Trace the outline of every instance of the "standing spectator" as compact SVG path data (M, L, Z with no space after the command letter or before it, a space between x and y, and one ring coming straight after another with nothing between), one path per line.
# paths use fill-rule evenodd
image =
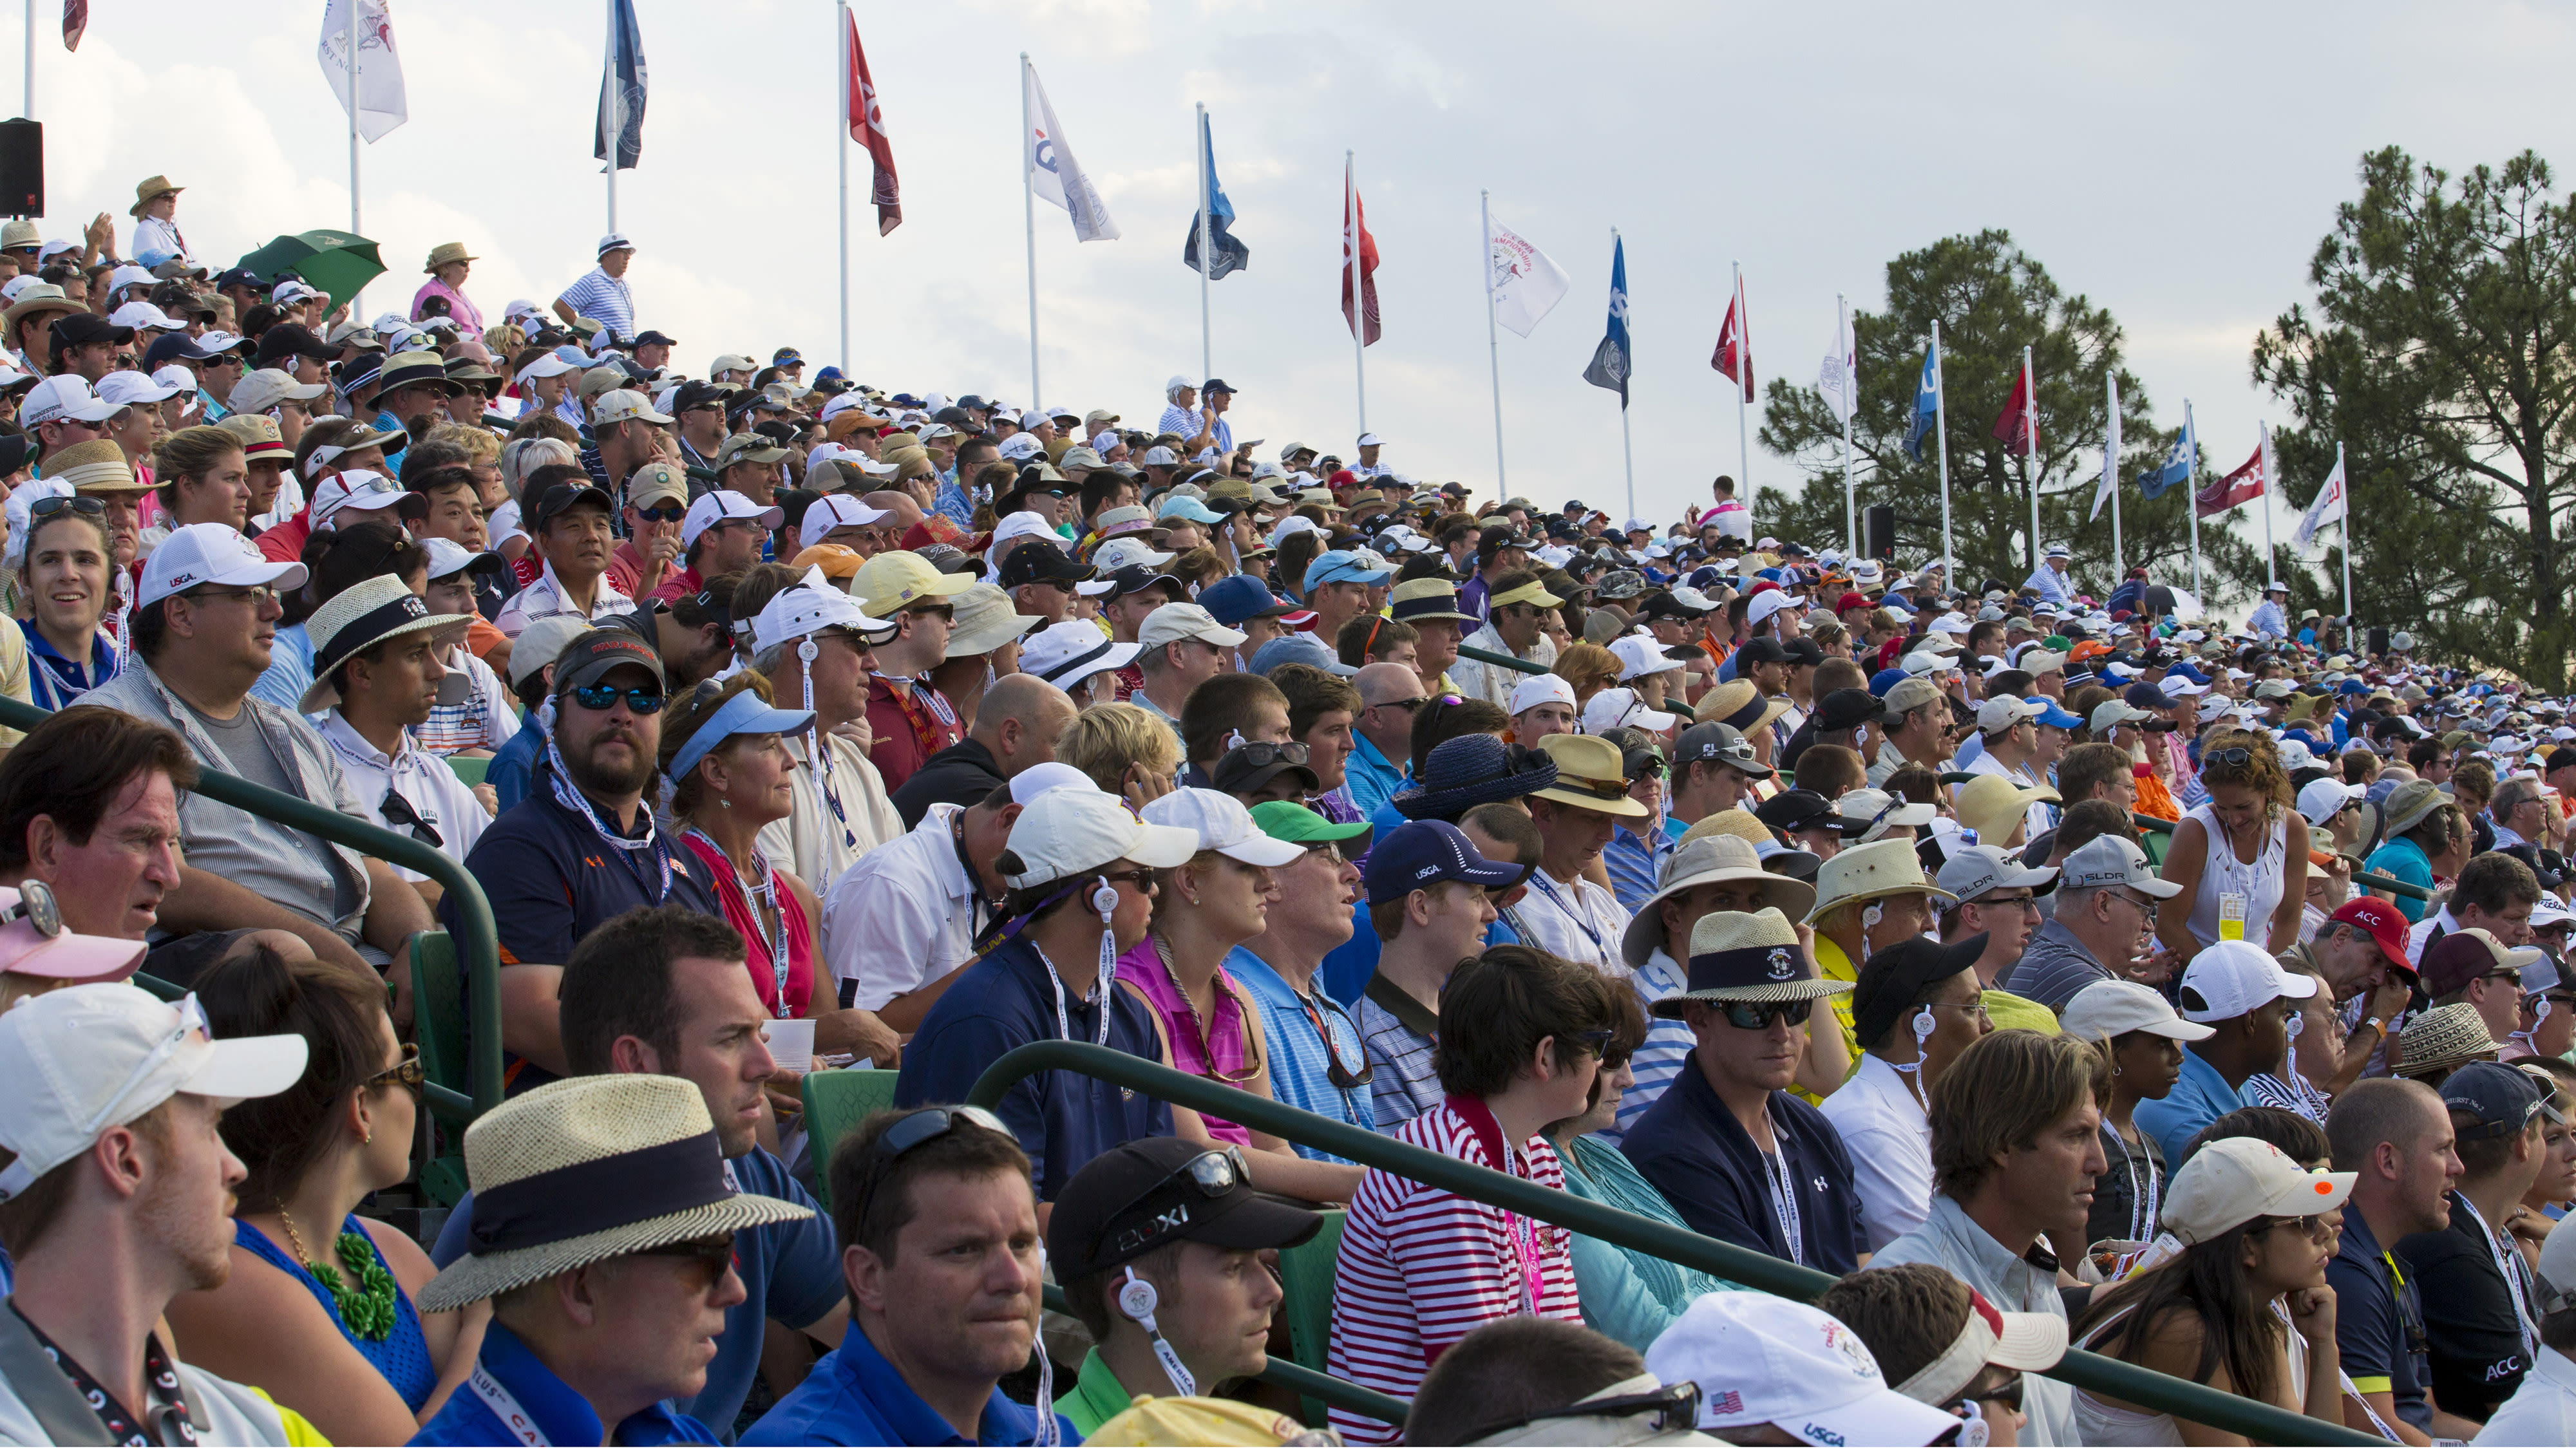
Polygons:
M2455 877L2472 853L2465 817L2458 813L2436 785L2414 779L2401 784L2378 803L2384 842L2366 858L2364 868L2431 891L2437 879ZM2425 899L2400 895L2393 901L2411 924L2423 920L2431 908ZM2455 774L2455 789L2462 782Z
M2185 972L2178 993L2182 1020L2212 1026L2212 1036L2186 1046L2179 1081L2165 1096L2140 1103L2134 1117L2140 1130L2157 1138L2166 1162L2182 1161L2193 1138L2216 1119L2242 1107L2268 1104L2245 1087L2248 1079L2281 1063L2288 1048L2287 1021L2299 1002L2314 996L2320 988L2316 977L2284 971L2270 955L2246 940L2222 940L2198 952Z
M2187 952L2226 938L2250 940L2277 954L2297 942L2309 850L2288 848L2294 819L2303 847L2306 822L2296 809L2294 793L2269 735L2260 732L2224 731L2211 735L2202 752L2199 780L2209 793L2176 827L2163 866L2163 879L2181 888L2170 911L2159 918L2156 935L2170 949Z
M597 265L555 298L551 309L568 326L584 316L600 323L617 340L631 342L637 335L634 300L625 275L636 249L622 234L611 233L600 238L596 251Z
M2463 1172L2448 1194L2449 1220L2443 1228L2408 1235L2395 1243L2398 1256L2420 1288L2429 1342L2432 1396L2446 1412L2483 1423L2521 1382L2540 1352L2538 1291L2511 1231L2525 1193L2547 1163L2543 1127L2558 1118L2551 1089L2515 1067L2474 1061L2451 1074L2440 1087Z
M415 293L410 314L412 320L420 321L434 314L454 317L465 333L479 335L484 329L482 314L461 290L477 257L469 255L463 242L450 242L437 245L429 252L424 269L429 278ZM434 299L444 303L444 310L433 313L427 305Z
M2160 1141L2136 1125L2133 1113L2142 1101L2163 1099L2180 1080L2185 1042L2207 1041L2215 1028L2182 1020L2159 992L2131 981L2101 981L2080 990L2065 1010L2064 1033L2104 1052L2112 1066L2111 1094L2100 1126L2107 1171L2097 1180L2084 1234L2087 1245L2110 1242L2132 1251L2157 1235L2167 1164Z
M1867 1043L1858 1069L1821 1106L1852 1162L1863 1230L1871 1252L1921 1226L1929 1210L1933 1183L1928 1102L1939 1077L1962 1050L1996 1028L1983 1003L1973 967L1984 946L1978 937L1946 946L1920 936L1874 955L1861 969L1853 1010L1857 1039Z
M1499 917L1492 897L1520 883L1524 872L1516 865L1487 860L1458 826L1437 820L1408 822L1374 844L1364 874L1371 930L1382 943L1377 965L1356 1012L1372 1072L1371 1097L1377 1130L1388 1131L1439 1105L1444 1095L1434 1065L1440 992L1453 970L1480 952L1487 928ZM1272 812L1304 808L1282 802L1260 808Z

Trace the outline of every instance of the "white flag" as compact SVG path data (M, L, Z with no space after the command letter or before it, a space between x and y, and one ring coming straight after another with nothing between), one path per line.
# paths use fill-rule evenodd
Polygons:
M1568 273L1547 255L1499 222L1490 220L1489 279L1496 321L1525 338L1565 295L1570 285Z
M2348 517L2347 485L2342 458L2338 457L2336 464L2304 513L2294 534L2293 548L2302 551L2309 547L2320 527L2329 520L2340 522Z
M2088 521L2097 520L2118 486L2118 460L2122 445L2120 407L2116 376L2108 378L2108 417L2103 468Z
M318 52L319 63L336 101L347 111L349 95L350 4L357 3L357 130L371 144L408 120L405 86L391 25L388 0L327 0Z
M1833 348L1820 362L1818 390L1837 407L1837 419L1849 419L1855 409L1857 398L1856 346L1848 315L1844 314L1838 324L1839 334Z
M1025 137L1025 164L1035 195L1069 212L1078 240L1118 239L1121 233L1108 214L1098 191L1083 171L1062 131L1033 66L1025 66L1027 113L1032 117L1030 134Z

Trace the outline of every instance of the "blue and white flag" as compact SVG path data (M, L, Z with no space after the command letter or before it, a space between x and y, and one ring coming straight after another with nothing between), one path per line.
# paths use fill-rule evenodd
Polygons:
M1623 411L1628 403L1628 386L1632 353L1628 323L1629 301L1624 275L1624 240L1615 242L1606 332L1583 376L1588 383L1619 392Z
M2156 498L2173 486L2191 479L2196 457L2196 440L2192 423L2187 414L2186 426L2178 436L2164 464L2155 470L2140 475L2138 485L2141 496L2150 499Z
M1908 456L1919 463L1923 457L1923 440L1934 431L1940 410L1941 380L1937 341L1928 347L1922 367L1913 416L1904 443Z
M632 170L640 160L641 130L646 110L647 68L632 0L614 0L595 133L594 157L606 161L610 156L610 137L616 137L615 168Z
M1213 258L1207 273L1210 280L1221 279L1248 265L1248 248L1234 238L1226 226L1236 215L1218 180L1213 159L1211 129L1206 115L1200 117L1201 168L1206 180L1207 193L1201 203ZM1193 271L1200 270L1199 251L1202 215L1194 214L1184 249L1185 264Z
M1024 167L1034 196L1068 211L1078 240L1118 239L1121 233L1107 212L1099 192L1083 170L1061 128L1034 67L1024 63L1024 108L1030 119L1030 131L1024 138Z

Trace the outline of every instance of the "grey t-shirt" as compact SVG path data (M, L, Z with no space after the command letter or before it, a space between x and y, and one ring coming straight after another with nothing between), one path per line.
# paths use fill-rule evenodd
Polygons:
M293 796L304 797L302 783L276 755L247 706L237 709L231 720L220 720L208 715L183 699L182 703L222 751L233 772L250 783ZM298 830L295 836L333 883L333 919L345 918L361 906L358 888L327 843L318 837Z

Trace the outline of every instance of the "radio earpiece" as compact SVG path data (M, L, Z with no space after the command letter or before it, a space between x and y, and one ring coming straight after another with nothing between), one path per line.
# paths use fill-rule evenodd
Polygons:
M1197 1396L1197 1380L1160 1331L1154 1315L1159 1302L1158 1293L1152 1284L1138 1277L1131 1266L1125 1269L1125 1280L1116 1293L1116 1303L1122 1315L1137 1323L1148 1333L1154 1353L1179 1397Z
M1920 1007L1912 1021L1912 1031L1919 1052L1923 1044L1936 1029L1936 1019L1928 1002Z
M1092 910L1106 922L1110 919L1118 903L1118 894L1114 886L1104 877L1098 877L1098 885L1089 898Z

